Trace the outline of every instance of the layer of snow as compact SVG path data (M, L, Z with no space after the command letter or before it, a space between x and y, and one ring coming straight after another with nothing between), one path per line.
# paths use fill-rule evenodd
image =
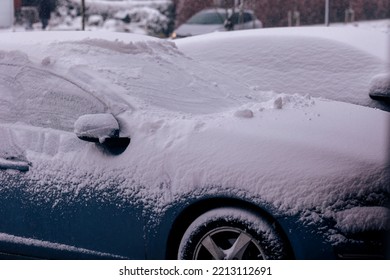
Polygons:
M343 211L374 204L383 204L388 199L389 189L388 157L389 113L367 107L310 97L324 94L320 90L306 89L306 95L290 94L287 86L277 80L265 90L261 85L251 84L244 77L227 74L228 66L217 68L211 65L212 61L192 58L196 48L189 54L190 42L213 42L212 37L193 38L176 46L174 42L141 36L109 33L77 33L36 32L32 33L0 33L0 127L33 167L24 176L25 190L36 205L51 203L53 208L64 202L65 193L67 206L99 196L102 201L113 201L118 209L134 202L142 204L148 226L157 225L166 209L178 202L208 194L225 194L269 206L275 213L283 215L301 215L303 223L318 224L327 219L337 219L339 230L355 229L356 219ZM291 74L291 87L301 80L300 73L312 71L318 75L326 68L330 73L335 65L358 75L367 68L375 72L384 66L380 56L370 56L361 51L350 48L336 40L330 43L332 48L345 50L358 55L363 61L346 56L348 67L342 62L333 61L332 56L317 54L327 40L321 38L281 36L276 29L273 36L270 32L266 37L256 33L239 33L245 46L269 52L269 56L262 58L271 71L283 73L288 70ZM93 144L79 140L73 133L73 123L79 114L112 113L118 121L122 136L131 136L131 143L125 152L116 156L104 153ZM298 47L297 37L310 45L301 56L308 56L315 60L300 67L277 62L277 50ZM231 66L239 67L241 62L234 55L229 57ZM57 123L47 123L55 115L53 109L60 118ZM381 229L383 224L374 222L368 227ZM22 108L13 116L10 105ZM27 107L25 96L31 94L31 103ZM230 39L224 35L214 34L215 38ZM264 69L264 75L256 77L262 81L267 77ZM24 94L16 99L14 92ZM248 63L259 58L254 55ZM341 71L335 77L342 76L345 71ZM254 69L262 64L253 63ZM7 159L4 152L0 158ZM332 89L332 80L327 81ZM69 107L63 105L65 99ZM15 187L11 181L9 188Z
M390 96L390 73L388 74L379 74L373 77L371 81L370 82L370 89L369 93L378 96Z
M356 233L379 230L387 231L390 230L390 227L388 222L390 218L390 209L383 207L356 207L341 211L336 214L336 220L337 222L336 227L340 229L342 232L351 233Z
M25 238L7 234L0 233L0 242L3 242L15 244L19 244L33 247L38 248L40 247L48 249L53 249L67 252L72 253L76 253L87 254L97 256L104 258L122 258L121 256L113 255L90 250L67 245L38 240L37 239Z
M53 61L49 56L43 58L40 62L35 64L30 61L25 53L14 51L0 51L0 67L2 71L0 78L1 85L0 98L1 109L0 118L3 122L23 122L28 124L61 129L72 131L74 120L78 117L88 112L93 113L103 112L107 106L97 99L93 99L90 93L79 84L61 76L51 70ZM42 110L46 114L41 114Z
M28 161L26 159L25 152L22 148L18 146L17 142L14 136L9 128L5 128L1 127L0 130L0 144L1 142L0 151L0 158L4 159L5 161L12 160L20 161L24 162ZM4 160L2 166L4 166Z
M153 39L148 37L114 33L102 33L98 32L82 33L77 32L68 34L52 32L50 34L33 32L25 34L16 33L8 37L7 42L1 48L7 50L17 49L21 51L28 51L31 55L27 59L36 65L41 64L44 59L52 61L48 68L52 71L60 71L62 76L73 81L95 96L101 95L101 99L121 95L131 104L139 102L146 106L150 104L167 109L190 113L211 113L224 110L248 101L245 96L253 92L242 83L234 81L226 84L224 75L210 69L202 64L192 60L181 53L172 42ZM31 50L31 43L36 43L34 50ZM12 56L8 53L4 53L2 57ZM100 87L95 87L98 82Z
M106 138L110 137L119 136L119 125L113 115L109 114L87 114L82 116L75 122L74 127L74 131L77 136L83 138L98 138L100 143L103 143Z
M374 107L381 106L369 98L370 81L373 77L388 71L388 48L389 38L387 34L370 30L362 30L354 28L347 28L306 27L302 28L283 28L254 30L235 32L224 32L175 40L179 49L187 55L225 74L232 79L238 79L253 88L263 91L275 91L281 93L308 95Z

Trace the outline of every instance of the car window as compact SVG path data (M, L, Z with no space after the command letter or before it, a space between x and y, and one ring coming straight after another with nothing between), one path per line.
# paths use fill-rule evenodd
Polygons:
M246 23L252 21L252 17L250 13L245 12L241 14L242 13L236 12L231 17L232 23L235 24L239 24Z
M253 20L252 15L250 13L244 12L243 15L243 22L245 23L249 22Z
M199 13L190 18L187 22L189 24L222 24L224 23L225 15L215 12L201 12L203 13Z
M5 123L19 123L68 131L72 131L74 123L78 117L84 114L98 113L105 111L105 105L71 81L50 72L26 66L2 65L2 68L6 67L5 71L1 71L0 78L0 122Z
M234 25L238 24L242 22L242 20L239 14L240 13L233 13L235 14L231 15L230 19L231 21Z

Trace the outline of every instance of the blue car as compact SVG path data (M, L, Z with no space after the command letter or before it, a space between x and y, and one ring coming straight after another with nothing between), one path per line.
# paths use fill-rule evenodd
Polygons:
M245 81L194 57L170 41L136 35L98 32L33 32L27 33L2 33L0 51L0 257L6 259L274 259L388 259L389 201L389 145L388 138L390 115L386 110L388 95L385 85L389 77L378 72L370 94L381 98L365 105L305 95L264 90L252 87Z

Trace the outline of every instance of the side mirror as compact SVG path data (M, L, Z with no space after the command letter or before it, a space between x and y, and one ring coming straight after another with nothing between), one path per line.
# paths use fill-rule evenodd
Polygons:
M119 125L117 121L112 114L88 114L79 117L74 125L74 131L77 137L82 140L92 142L99 143L103 144L107 139L112 138L119 137Z
M83 141L94 142L101 149L105 152L108 152L109 154L118 155L124 152L130 143L131 139L128 137L119 137L120 128L118 123L114 116L110 114L89 114L87 115L80 116L74 125L74 131L77 137Z
M379 74L381 75L377 75L371 80L370 85L369 95L372 99L377 100L383 101L390 102L390 74Z

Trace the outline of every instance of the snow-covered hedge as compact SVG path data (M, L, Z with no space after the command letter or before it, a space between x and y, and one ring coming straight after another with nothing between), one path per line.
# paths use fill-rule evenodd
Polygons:
M113 0L85 0L86 10L86 29L95 29L100 28L117 31L140 33L156 36L168 36L174 27L174 13L175 15L174 5L171 0ZM77 29L81 28L81 0L59 0L59 4L56 11L55 15L50 23L58 28L67 29Z

